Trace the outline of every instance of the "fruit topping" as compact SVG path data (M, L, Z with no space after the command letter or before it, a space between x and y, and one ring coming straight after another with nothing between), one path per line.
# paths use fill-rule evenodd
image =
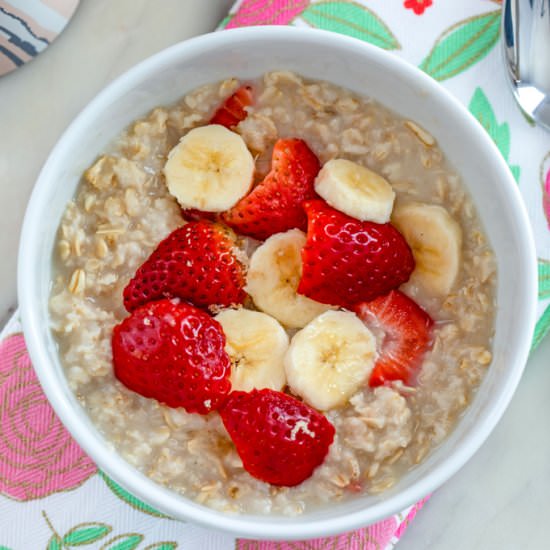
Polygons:
M331 159L323 166L315 181L315 190L329 205L342 212L361 221L370 221L382 224L389 222L395 197L395 193L386 179L372 171L354 162L343 159Z
M147 302L158 299L176 297L202 308L225 307L242 303L247 295L244 290L245 278L245 268L237 258L235 241L233 233L222 225L204 220L195 222L190 222L174 231L158 245L155 250L137 271L124 290L124 305L129 312Z
M215 212L202 211L197 209L181 209L181 213L183 217L186 221L196 221L205 220L214 221L218 221L219 214Z
M361 303L356 306L356 312L360 319L376 333L383 333L379 343L379 356L372 371L369 382L370 387L382 385L390 381L400 380L407 385L414 385L424 356L431 344L431 330L434 322L429 315L411 299L401 292L395 290L372 301Z
M219 313L215 318L221 325L226 337L226 344L225 349L231 359L231 383L234 390L248 391L255 389L269 388L281 391L286 384L286 377L283 362L283 358L289 346L289 338L282 326L272 317L264 313L245 309L227 309Z
M115 376L127 387L145 397L153 398L171 407L184 407L187 412L205 414L217 409L224 403L231 388L230 377L230 361L225 349L225 337L220 324L204 312L190 305L177 303L171 300L161 300L141 306L114 328L112 339L113 362Z
M220 125L210 125L191 129L170 152L164 170L168 191L175 197L182 208L211 212L220 212L231 208L247 193L252 183L254 170L254 160L241 136Z
M414 268L414 260L411 250L402 235L390 224L381 224L357 220L330 207L323 200L311 200L304 205L308 218L307 242L302 252L302 277L298 286L298 292L318 302L337 305L350 309L358 302L370 300L395 288L407 281Z
M346 404L348 400L367 381L373 367L376 353L376 342L371 332L354 313L342 311L326 311L294 335L285 358L285 368L289 386L293 392L301 397L309 404L319 410L329 410Z
M457 278L461 260L462 236L460 226L442 206L414 202L397 206L392 215L392 222L403 235L412 250L416 265L411 277L411 282L416 284L428 293L442 297L446 297L451 290Z
M302 205L305 200L315 197L314 182L320 167L318 159L302 139L280 139L274 145L271 170L263 180L247 196L242 199L231 209L223 214L223 220L238 233L263 241L273 234L286 231L293 228L306 229L307 221Z
M236 126L247 117L247 113L246 108L253 104L253 90L251 86L247 85L243 85L235 92L225 100L225 101L217 110L210 121L210 124L218 124L230 129Z
M262 389L247 393L238 391L232 392L226 404L220 411L223 422L235 445L244 467L251 475L267 483L284 486L296 486L311 476L316 468L324 461L334 437L335 429L325 416L291 396L269 389Z
M246 290L250 295L258 308L272 316L289 328L300 328L331 307L317 302L297 293L297 289L302 273L301 251L306 242L306 235L298 229L291 229L284 233L278 233L270 237L259 247L255 250L251 258L247 276Z

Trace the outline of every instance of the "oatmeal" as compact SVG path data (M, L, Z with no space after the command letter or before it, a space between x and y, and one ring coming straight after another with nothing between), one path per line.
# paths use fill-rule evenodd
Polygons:
M376 102L328 83L308 81L290 72L272 72L252 82L240 104L230 110L231 122L218 106L241 87L235 78L194 90L172 107L159 107L124 131L87 171L61 222L54 257L55 265L50 304L51 322L69 384L98 429L127 461L155 481L202 504L222 511L290 515L362 493L379 493L389 488L445 439L467 407L492 360L491 349L495 310L496 262L471 199L432 136L412 120L403 119ZM218 411L204 398L200 414L169 406L130 390L114 376L112 343L113 331L139 303L130 308L127 287L161 241L203 210L200 194L182 209L175 197L186 184L172 179L172 188L166 181L168 155L192 129L208 126L214 112L216 122L233 128L246 145L233 144L235 155L251 156L227 178L253 178L255 183L266 181L276 162L282 162L276 143L284 143L283 152L306 145L312 152L308 166L316 173L321 168L316 184L320 197L308 201L304 210L295 211L296 223L289 228L274 226L252 230L229 212L223 219L240 234L231 264L224 265L230 281L247 280L244 290L213 311L231 342L225 347L234 369L244 362L239 350L244 340L228 311L255 311L254 328L246 338L261 340L261 327L278 325L267 340L272 353L261 351L256 362L246 355L247 363L279 370L265 384L274 391L296 395L320 412L334 428L334 437L324 460L305 481L290 487L267 483L249 475ZM314 220L364 215L362 211L345 212L341 194L332 196L333 183L345 180L348 169L371 183L381 204L369 201L367 217L381 226L400 251L387 259L397 263L391 285L378 291L389 299L364 294L359 308L330 299L338 284L305 284L305 275L341 269L342 262L319 262L319 249L311 249L310 232ZM349 350L357 337L361 344L361 362L347 358L334 383L313 385L315 375L301 366L305 335L317 329L318 320L336 319L345 324ZM387 375L392 353L385 353L383 313L397 304L409 309L416 322L415 344L422 362L400 378ZM226 196L221 186L216 198L220 212L249 197L242 179L236 194ZM309 436L310 423L296 423L289 439ZM233 378L234 389L251 390L250 379ZM355 235L364 235L368 222L356 221ZM284 258L286 268L279 268L268 258ZM434 239L428 243L419 228L425 227ZM258 369L254 374L263 382L269 374ZM225 309L235 303L244 304L244 310ZM308 235L297 228L308 222ZM293 290L280 286L281 276ZM390 215L396 228L386 223Z

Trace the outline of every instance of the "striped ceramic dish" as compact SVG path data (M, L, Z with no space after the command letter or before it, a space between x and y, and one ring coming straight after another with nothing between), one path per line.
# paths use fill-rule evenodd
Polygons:
M42 51L58 36L72 16L80 0L9 0L0 0L0 75L6 74L31 60Z

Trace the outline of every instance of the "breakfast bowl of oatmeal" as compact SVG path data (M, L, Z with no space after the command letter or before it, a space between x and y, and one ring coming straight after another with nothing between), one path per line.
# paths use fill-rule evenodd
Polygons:
M135 67L101 92L64 133L44 166L29 204L22 233L19 264L19 298L27 346L46 395L73 436L105 472L133 494L171 516L249 537L299 539L340 532L371 523L414 503L452 476L477 450L500 418L518 383L527 357L535 316L536 262L528 220L513 178L493 143L467 111L435 82L395 57L361 42L331 33L274 27L218 32L174 46Z

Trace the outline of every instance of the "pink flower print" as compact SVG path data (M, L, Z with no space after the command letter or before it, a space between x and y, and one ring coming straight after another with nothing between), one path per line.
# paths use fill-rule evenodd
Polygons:
M361 531L366 531L363 545L357 545L357 550L364 548L367 550L373 550L384 549L390 542L395 532L398 525L395 516L393 516L384 520L374 524Z
M430 497L430 494L422 499L414 505L413 505L404 521L399 525L399 527L395 533L395 537L398 539L402 537L408 526L414 518L418 512L424 505Z
M549 230L550 228L550 168L546 175L546 177L543 183L543 207L546 217Z
M42 391L31 364L22 335L12 335L0 344L0 492L15 499L25 501L43 497L56 492L75 488L96 472L97 468L74 441L56 416Z
M231 19L225 28L231 28L256 25L287 25L296 17L303 12L309 3L309 0L244 0L241 4L237 12Z
M397 528L397 520L393 516L371 526L332 537L314 539L306 541L297 542L280 542L262 541L238 540L237 545L237 550L325 550L329 548L332 550L378 550L386 548L390 542Z

